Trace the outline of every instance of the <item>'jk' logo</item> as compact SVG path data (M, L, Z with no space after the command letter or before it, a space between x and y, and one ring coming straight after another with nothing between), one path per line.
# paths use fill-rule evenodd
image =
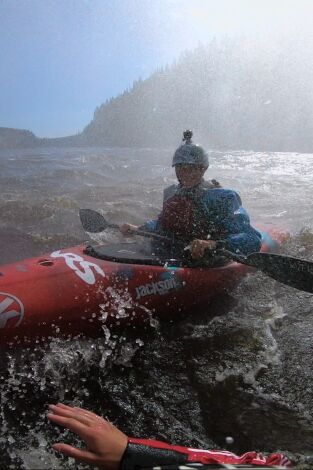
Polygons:
M4 292L0 292L0 329L6 327L9 320L16 319L14 323L14 327L19 326L23 319L24 315L24 307L20 300L16 297L10 294Z

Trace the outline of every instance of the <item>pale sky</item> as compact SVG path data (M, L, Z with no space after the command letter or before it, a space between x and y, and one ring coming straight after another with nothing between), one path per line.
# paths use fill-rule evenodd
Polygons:
M147 77L157 68L173 61L183 50L195 48L199 43L207 43L215 36L246 34L252 36L256 33L265 37L274 32L281 31L288 35L311 29L313 14L313 0L0 0L0 127L11 127L31 130L39 137L50 137L68 135L82 130L91 120L96 107L109 98L117 95L131 86L134 80Z

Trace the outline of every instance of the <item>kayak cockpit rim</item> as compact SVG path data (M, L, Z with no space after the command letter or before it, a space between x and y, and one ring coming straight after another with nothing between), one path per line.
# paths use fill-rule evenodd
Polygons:
M87 255L97 259L126 264L134 264L154 266L189 267L187 268L211 267L211 268L224 266L229 263L229 260L222 259L221 257L213 258L210 266L191 265L186 258L174 256L166 250L158 250L146 244L132 243L114 243L116 244L94 245L85 246L84 253Z

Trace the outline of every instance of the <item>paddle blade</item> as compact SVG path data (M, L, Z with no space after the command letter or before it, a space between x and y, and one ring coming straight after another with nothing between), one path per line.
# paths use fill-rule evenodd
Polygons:
M249 264L255 267L276 280L282 283L306 292L313 293L313 262L278 254L266 253L261 252L259 253L253 253L247 256L247 260Z
M95 211L90 209L80 209L79 212L80 219L83 227L87 232L96 233L101 232L107 229L108 225L106 221L102 215Z

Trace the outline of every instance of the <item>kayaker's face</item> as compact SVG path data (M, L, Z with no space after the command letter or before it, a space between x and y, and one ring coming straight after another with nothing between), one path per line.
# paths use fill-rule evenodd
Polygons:
M188 188L190 188L199 185L206 170L207 169L200 166L194 165L176 165L175 168L177 178L179 182L182 186Z

